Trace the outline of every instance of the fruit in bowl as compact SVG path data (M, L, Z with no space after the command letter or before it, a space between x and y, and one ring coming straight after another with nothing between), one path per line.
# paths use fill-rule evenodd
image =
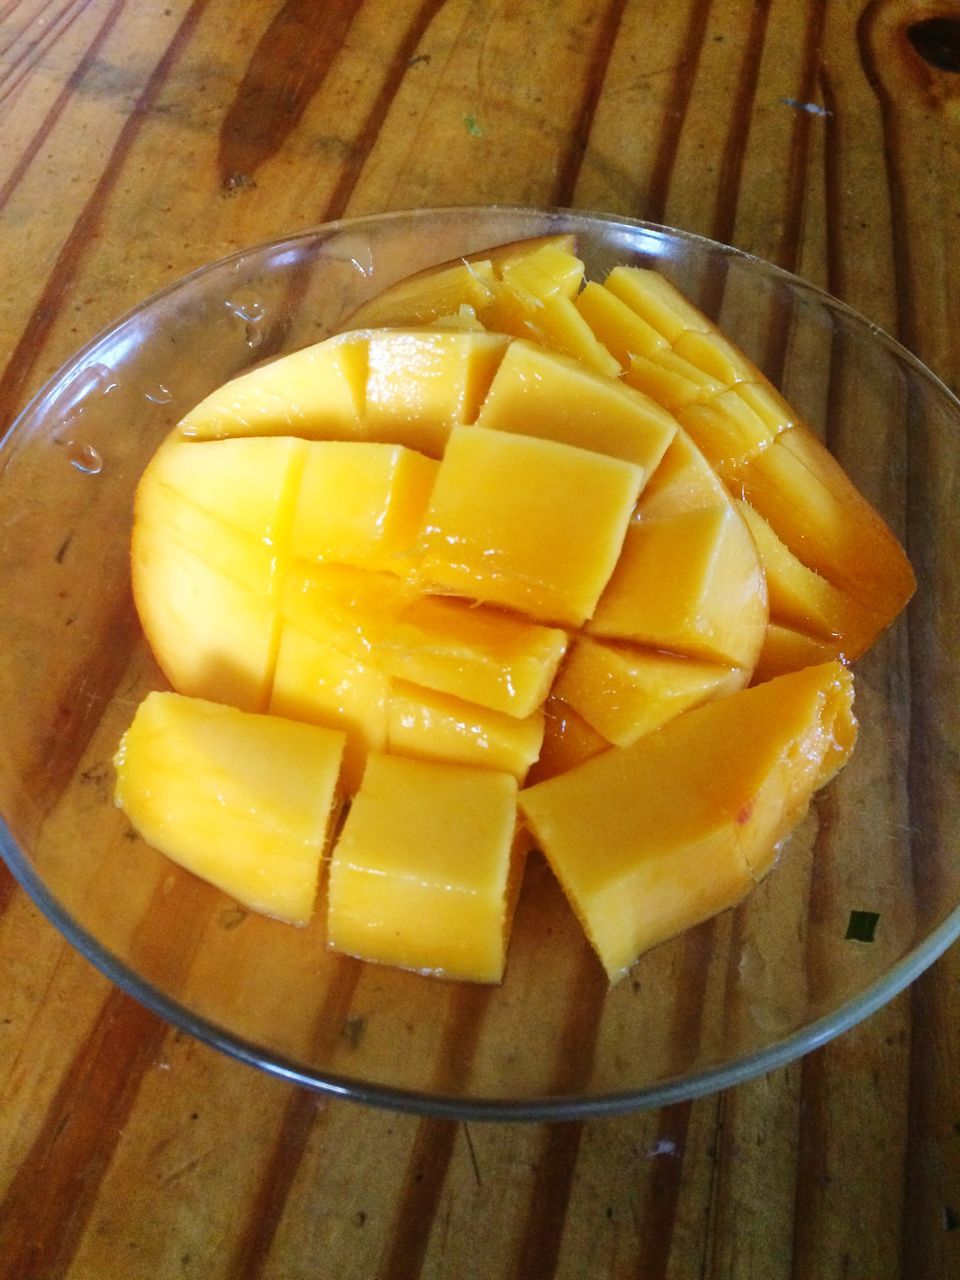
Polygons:
M914 575L894 535L781 396L725 336L658 273L619 265L602 281L587 281L570 236L509 245L404 280L364 305L340 334L229 381L188 412L148 465L137 491L132 551L134 596L147 639L176 693L143 704L118 754L119 800L149 842L257 909L303 923L311 911L329 842L328 943L353 955L486 983L500 980L527 847L541 848L612 982L645 950L741 900L774 863L778 845L854 748L853 679L844 663L862 654L911 597ZM353 802L338 828L338 796Z

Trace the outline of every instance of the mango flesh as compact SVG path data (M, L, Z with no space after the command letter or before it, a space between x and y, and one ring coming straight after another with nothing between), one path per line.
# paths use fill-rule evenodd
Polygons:
M808 517L867 559L883 540L848 480L754 366L660 276L625 268L587 286L569 238L508 247L398 285L363 309L365 328L244 375L197 406L159 456L138 503L134 587L163 665L225 699L343 732L342 780L349 792L375 798L381 761L441 771L406 773L411 811L453 785L455 771L530 783L529 795L591 767L621 777L620 753L638 751L668 735L690 733L687 752L716 752L725 735L741 768L762 757L770 726L731 708L722 722L694 718L740 699L737 688L868 642L883 625L888 569L854 571L861 597L811 565L788 531ZM746 863L752 881L766 868L771 846L796 818L813 775L787 766L769 769L752 810L742 805L735 824L753 833L734 858L724 824L704 819L705 878L688 862L661 875L655 840L632 875L652 888L640 945L734 902ZM433 930L434 960L385 941L375 959L486 980L501 972L517 864L506 883L470 899L448 880L461 916ZM425 859L420 898L382 857L393 823L376 799L356 863L342 869L347 891L339 926L359 939L363 912L397 912L402 926L433 912L437 831L407 859ZM637 920L610 892L588 930L606 964ZM487 939L464 963L453 935L471 928L469 900L482 906L476 929ZM781 479L769 502L733 504L726 488L764 487L770 469ZM853 737L840 727L836 748L816 777L821 781L847 756ZM376 314L402 327L440 320L433 330L378 331L368 326ZM470 807L463 792L445 829L455 830ZM732 797L743 778L716 770ZM774 518L778 500L801 511ZM847 501L847 527L834 515ZM515 494L526 490L525 521Z
M850 672L835 662L793 673L693 709L626 748L613 748L559 776L521 791L520 808L577 913L611 981L621 976L644 950L739 902L774 863L777 844L802 816L811 797L847 760L856 736Z
M253 909L292 923L305 924L312 913L323 854L336 812L343 735L336 731L243 712L230 707L172 693L153 692L141 703L116 755L117 782L116 799L135 828L150 845Z
M634 464L561 443L474 426L452 431L425 517L421 542L420 580L425 586L516 610L544 623L578 626L590 617L619 557L624 534L645 476ZM549 530L549 540L531 536L531 529Z
M512 774L415 760L375 753L368 758L365 774L332 855L329 880L328 938L331 948L372 960L451 978L480 982L498 982L503 975L514 888L518 881L512 858L516 827L516 781Z

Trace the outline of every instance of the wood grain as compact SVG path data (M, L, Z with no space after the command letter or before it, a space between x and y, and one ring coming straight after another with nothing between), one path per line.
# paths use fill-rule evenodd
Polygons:
M202 263L242 246L339 216L435 203L563 204L661 221L736 244L824 286L898 336L953 388L960 388L960 75L924 63L905 33L911 23L957 10L921 0L549 0L335 0L169 0L163 7L126 0L5 0L0 14L0 428L71 351L144 296ZM109 984L65 944L0 867L0 1274L22 1280L100 1280L107 1276L470 1280L688 1280L877 1280L960 1276L960 957L955 947L883 1011L801 1061L724 1093L648 1113L558 1125L462 1124L382 1112L315 1096L222 1056L166 1026ZM912 808L917 840L957 828L956 805L930 733L949 671L913 669ZM899 441L913 494L903 534L919 547L929 503L957 502L957 440ZM592 1033L575 998L557 1061L558 1087L572 1087L588 1071ZM476 1010L451 1014L444 1070L467 1069ZM888 482L889 458L860 459L878 486Z

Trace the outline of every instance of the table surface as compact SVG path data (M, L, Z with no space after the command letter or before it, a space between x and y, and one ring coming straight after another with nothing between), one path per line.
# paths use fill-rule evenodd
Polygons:
M5 0L0 18L0 425L90 335L158 287L234 249L340 216L430 204L499 203L574 206L664 222L726 241L800 272L894 332L956 390L960 382L960 7L894 0L549 0L191 0ZM117 991L68 946L0 867L0 1276L9 1277L361 1278L716 1277L775 1280L960 1276L960 948L951 950L906 992L861 1025L802 1060L728 1092L638 1115L555 1125L454 1124L327 1100L256 1072L171 1029ZM906 34L918 20L953 16L921 49Z

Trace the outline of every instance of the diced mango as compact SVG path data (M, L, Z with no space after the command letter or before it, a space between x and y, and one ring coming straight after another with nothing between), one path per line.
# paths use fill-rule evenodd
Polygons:
M763 644L752 678L752 684L760 684L776 677L837 658L840 653L840 646L835 642L812 636L797 629L771 620L766 629Z
M288 551L294 557L403 573L410 565L409 558L420 527L439 463L403 446L369 442L332 442L305 443L306 456L290 527Z
M287 567L278 601L279 612L284 621L348 654L368 660L381 643L384 636L407 605L419 595L417 589L396 576L337 564L309 564L295 561Z
M764 423L771 434L775 436L797 424L797 418L793 409L773 386L765 379L759 382L738 382L735 388L736 393Z
M402 681L394 680L387 701L387 749L394 754L416 759L442 761L492 769L510 773L521 782L539 755L544 733L544 714L539 708L523 719Z
M706 403L691 403L678 409L677 415L680 422L720 476L725 479L732 474L733 469L749 460L773 443L776 435L765 422L734 389L721 392Z
M606 277L606 287L668 341L672 344L687 330L705 333L713 332L715 328L697 308L691 304L679 290L655 270L620 265L614 268Z
M503 358L477 420L480 427L545 438L609 455L639 465L648 475L657 468L678 427L674 419L651 400L616 380L597 376L576 361L519 340L512 343Z
M471 331L385 330L368 333L368 371L363 429L369 439L402 444L434 458L442 456L450 431L458 425L474 421L507 345L507 339L499 334Z
M766 588L755 545L739 514L729 505L723 505L656 519L634 521L629 528L618 565L587 629L595 635L634 642L751 671L760 649L768 616Z
M915 589L915 577L906 555L892 532L809 430L796 427L781 433L773 444L736 471L733 480L743 497L760 513L799 560L883 619L884 626L903 608Z
M852 677L838 662L798 672L695 708L626 748L614 748L558 777L520 792L520 808L579 917L612 982L622 975L644 950L737 903L772 866L779 843L802 816L813 792L826 783L850 755L857 731L852 712Z
M385 749L387 738L387 708L390 689L390 679L374 664L343 652L332 645L292 626L286 626L281 630L269 707L270 714L343 731L346 739L343 764L343 781L346 792L353 794L359 786L368 751Z
M339 732L243 711L174 693L153 692L142 702L117 754L117 802L148 844L251 908L293 923L305 924L311 916L326 842L336 808L338 775L344 739Z
M363 783L352 805L331 860L328 899L328 940L332 948L367 959L456 979L483 982L499 982L503 972L516 881L511 856L516 826L516 779L510 774L456 765L411 760L375 753L369 757Z
M140 481L141 492L148 492L153 485L165 485L211 516L265 544L275 545L285 537L307 444L301 439L263 436L196 441L185 439L176 431L163 442L150 461Z
M707 461L685 431L681 429L676 433L659 466L647 482L637 504L637 515L645 520L676 515L689 511L726 504L729 500L726 491Z
M625 382L654 400L677 417L688 405L707 402L725 389L723 384L673 352L668 350L653 357L633 355L624 374Z
M626 645L603 643L582 635L573 645L554 687L554 694L580 714L585 721L611 743L625 747L689 708L744 687L749 678L750 672Z
M531 784L562 774L575 765L610 748L611 743L590 726L576 711L555 695L551 695L544 704L544 736L538 760L531 768L526 781Z
M575 298L583 281L584 265L571 248L552 241L504 258L500 264L500 276L503 281L543 300L559 295L571 299Z
M643 471L633 464L552 441L474 427L454 430L439 471L424 523L420 574L425 585L512 608L545 622L578 625L590 616L616 562L631 513L643 481Z
M148 483L139 489L131 547L131 579L134 599L146 639L170 683L181 693L227 702L248 711L266 710L278 636L274 603L275 559L269 547L227 526L159 483Z
M575 300L576 308L598 340L607 348L624 369L628 368L634 355L652 358L659 352L670 350L668 341L605 286L589 280Z
M456 312L463 306L468 306L476 312L491 300L494 269L491 260L461 260L406 277L376 295L350 316L349 329L424 325Z
M738 502L737 507L746 522L757 547L767 584L770 613L773 620L835 642L834 653L842 652L847 659L854 659L864 650L881 625L876 615L866 610L854 600L801 563L783 543L766 521L745 502Z
M411 601L393 617L377 639L378 661L391 676L523 719L531 714L546 698L567 644L567 633L458 599L425 595Z
M672 344L675 354L686 360L728 387L732 387L736 384L755 382L760 375L754 365L721 333L713 328L707 331L685 329Z
M198 439L244 436L299 436L309 438L350 438L360 434L364 408L367 350L366 335L347 335L323 341L249 371L215 390L181 420L178 428L183 436Z
M578 310L574 302L559 290L550 291L545 287L541 295L525 287L518 272L513 281L505 280L495 286L494 301L479 314L486 328L521 338L528 338L541 345L574 358L596 373L615 378L621 373L620 364L597 338Z

